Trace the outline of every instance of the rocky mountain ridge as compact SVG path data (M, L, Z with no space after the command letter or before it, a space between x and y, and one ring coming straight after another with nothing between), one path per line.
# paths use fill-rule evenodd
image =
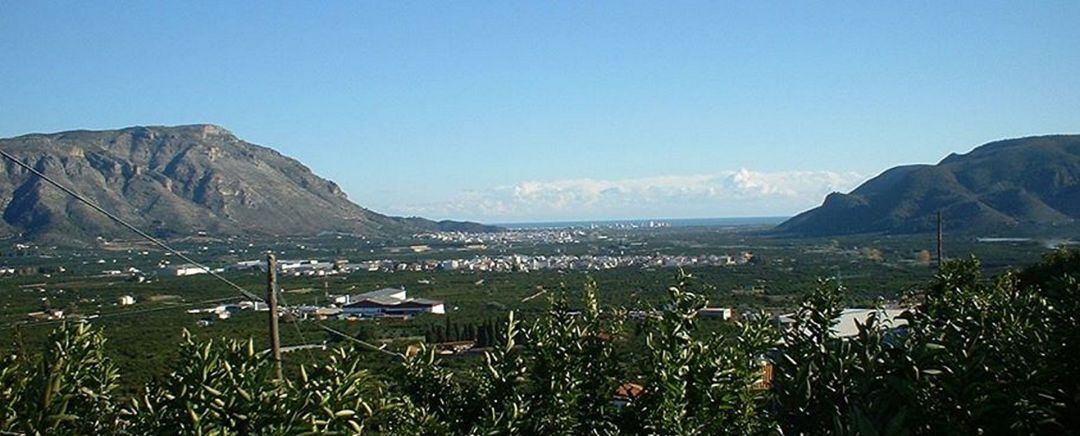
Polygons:
M779 234L821 236L867 233L911 233L933 230L937 213L941 211L947 229L977 232L1017 231L1075 225L1080 218L1080 135L1052 135L1012 139L987 143L965 154L951 154L935 165L909 165L892 168L864 183L848 194L834 193L826 197L822 205L793 217L777 227Z
M372 237L392 237L419 231L452 230L493 231L499 228L472 223L389 217L355 205L334 182L318 177L306 166L269 148L245 142L220 126L202 124L170 127L152 126L100 131L80 130L0 139L0 148L68 187L72 187L107 210L157 236L170 237L206 232L221 235L257 234L270 236L311 235L326 232L352 233ZM87 241L97 238L132 238L131 233L7 159L0 168L0 208L3 212L0 235L59 240Z

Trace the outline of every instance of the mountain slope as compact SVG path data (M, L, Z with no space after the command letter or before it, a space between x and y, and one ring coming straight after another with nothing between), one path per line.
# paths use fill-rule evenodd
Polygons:
M104 131L74 131L49 134L34 134L0 140L0 147L49 176L87 196L106 209L137 226L159 236L189 235L201 231L222 234L311 235L326 231L354 233L377 238L453 226L422 219L386 217L355 205L334 183L316 176L304 165L273 150L243 141L221 127L208 124L170 127L137 127ZM0 172L0 207L3 211L0 234L19 234L33 238L90 240L100 235L109 238L129 238L133 235L95 211L73 199L6 159ZM474 229L493 229L475 224Z
M976 231L987 231L1029 226L1054 226L1073 223L1080 218L1080 135L1057 135L1004 140L983 145L966 154L952 154L936 165L912 165L893 168L866 182L848 194L831 193L821 206L799 214L778 226L777 231L788 234L817 236L880 232L906 233L930 230L934 227L936 213L941 210L948 228Z

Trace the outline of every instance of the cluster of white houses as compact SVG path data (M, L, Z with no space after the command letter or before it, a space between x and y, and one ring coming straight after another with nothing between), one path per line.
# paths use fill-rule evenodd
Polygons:
M347 261L341 260L332 262L309 259L302 260L282 260L278 261L277 269L280 274L291 276L326 276L346 272ZM165 265L163 269L169 276L187 276L205 274L210 272L219 273L225 272L226 268L217 268L209 269L191 264ZM240 262L230 265L227 269L235 271L255 270L266 271L266 260L250 260Z
M384 259L363 261L356 263L347 263L339 266L339 272L366 271L372 272L413 271L467 271L526 272L540 270L573 270L592 271L631 267L644 268L666 268L704 266L728 266L741 265L751 261L754 255L746 251L737 255L698 255L694 256L674 255L554 255L547 256L511 255L483 255L470 258L404 261Z
M531 229L529 230L516 230L503 232L485 233L451 232L432 232L416 234L412 237L421 240L430 240L442 243L450 243L461 244L461 248L467 249L490 245L501 245L526 242L553 244L571 244L602 236L592 234L579 229Z
M666 255L662 254L648 255L553 255L549 256L509 255L484 255L467 258L436 260L431 259L405 261L386 259L376 259L351 263L347 260L324 261L312 259L294 260L279 260L277 268L280 275L299 277L319 277L350 273L358 271L379 272L408 271L465 271L526 272L538 270L602 270L627 267L650 268L664 268L706 266L728 266L745 264L753 260L753 253L742 252L735 255ZM171 276L186 276L209 273L209 269L189 264L164 265L164 271ZM235 263L225 268L214 268L213 272L256 270L266 271L266 260L249 260Z

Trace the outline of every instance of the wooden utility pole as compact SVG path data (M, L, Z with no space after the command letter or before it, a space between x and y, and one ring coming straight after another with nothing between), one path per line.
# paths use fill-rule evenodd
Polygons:
M943 253L942 249L943 241L943 234L942 213L938 210L937 217L937 242L936 246L937 262L937 267L940 272L940 268L941 269L943 261Z
M267 301L269 312L269 329L272 358L274 362L277 379L282 380L281 352L278 324L277 290L276 263L276 257L273 253L267 255Z

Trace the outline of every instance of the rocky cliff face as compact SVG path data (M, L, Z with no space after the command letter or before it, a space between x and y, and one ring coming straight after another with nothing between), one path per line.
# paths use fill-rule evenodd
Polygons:
M137 127L105 131L74 131L49 134L34 134L0 140L0 148L77 191L131 223L158 236L182 236L204 231L218 234L311 235L326 231L354 233L375 237L393 236L416 231L437 229L447 225L421 219L407 219L384 216L353 204L335 183L317 176L301 163L268 148L245 142L221 127L209 124L171 127ZM13 163L4 160L0 177L0 207L3 211L0 234L41 238L89 240L99 236L110 238L131 238L131 234L95 211L73 199ZM493 229L479 225L480 231Z
M942 212L947 227L954 230L987 231L1072 225L1080 218L1080 135L1056 135L1007 140L985 144L964 155L952 154L936 165L912 165L893 168L866 182L848 194L831 193L821 206L803 213L781 224L777 230L782 233L817 236L880 232L899 233L926 231L934 229L937 212Z

